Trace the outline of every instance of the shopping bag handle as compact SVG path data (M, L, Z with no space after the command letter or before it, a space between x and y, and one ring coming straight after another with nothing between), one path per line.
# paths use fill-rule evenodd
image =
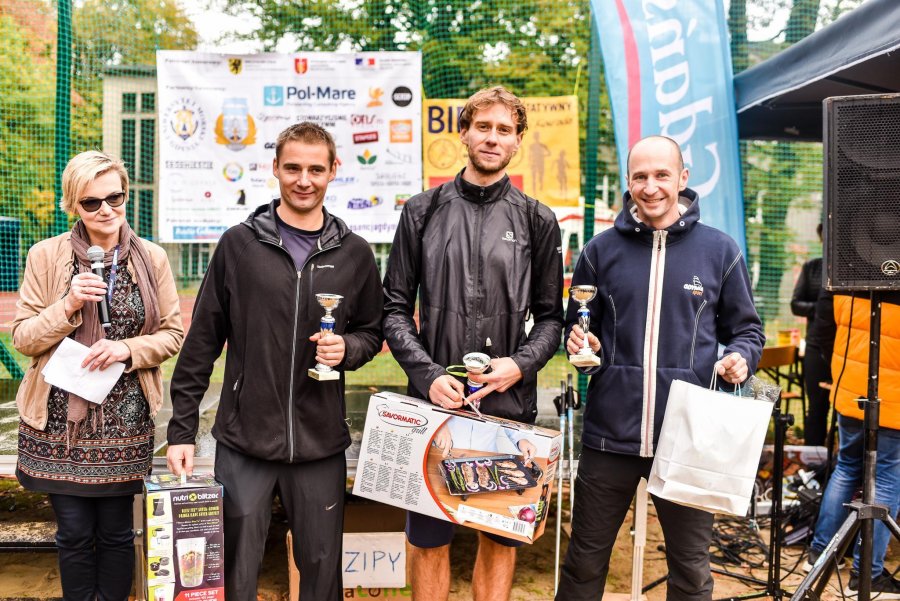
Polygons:
M711 381L709 387L710 390L715 390L715 385L717 373L717 366L721 364L721 361L717 361L713 366L712 375ZM742 396L741 391L741 386L739 382L735 387L733 393L734 396Z

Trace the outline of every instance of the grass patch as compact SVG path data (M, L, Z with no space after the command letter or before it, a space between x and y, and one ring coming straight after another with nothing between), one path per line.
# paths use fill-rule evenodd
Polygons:
M8 331L0 331L0 342L24 372L27 368L30 362L30 358L24 355L14 348L12 342L12 334ZM3 378L10 378L11 376L5 366L0 366L0 374L4 374Z

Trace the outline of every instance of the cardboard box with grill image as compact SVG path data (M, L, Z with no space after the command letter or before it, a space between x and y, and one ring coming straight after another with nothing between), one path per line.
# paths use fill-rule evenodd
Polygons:
M561 438L557 431L470 412L446 410L424 401L392 393L380 393L370 397L353 494L531 544L543 533L552 496L554 476L558 467Z

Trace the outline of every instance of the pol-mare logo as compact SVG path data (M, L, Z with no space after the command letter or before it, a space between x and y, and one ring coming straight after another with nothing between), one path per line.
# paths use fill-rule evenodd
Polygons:
M171 147L178 150L187 151L197 148L204 139L206 135L207 124L206 117L202 108L196 100L186 97L182 97L170 103L163 113L165 136Z
M693 295L700 296L703 294L704 290L703 286L698 276L694 275L691 284L684 284L683 288L692 292Z
M414 428L427 425L428 419L418 413L394 408L383 404L377 406L378 415L381 420L388 424L401 427Z
M263 101L265 106L284 106L284 88L279 85L272 85L270 86L265 86L263 93Z

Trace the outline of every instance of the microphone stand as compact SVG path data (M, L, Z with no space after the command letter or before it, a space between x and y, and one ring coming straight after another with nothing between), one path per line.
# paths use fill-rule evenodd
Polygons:
M742 581L763 586L763 590L743 595L728 597L726 601L742 601L771 596L775 601L779 601L787 596L788 592L781 587L781 554L783 543L782 521L783 517L782 504L784 469L784 449L787 428L794 424L794 416L789 413L782 413L782 399L780 394L773 407L774 432L772 484L772 502L770 510L770 536L767 554L768 571L766 581L716 568L710 569L714 573L727 576Z

